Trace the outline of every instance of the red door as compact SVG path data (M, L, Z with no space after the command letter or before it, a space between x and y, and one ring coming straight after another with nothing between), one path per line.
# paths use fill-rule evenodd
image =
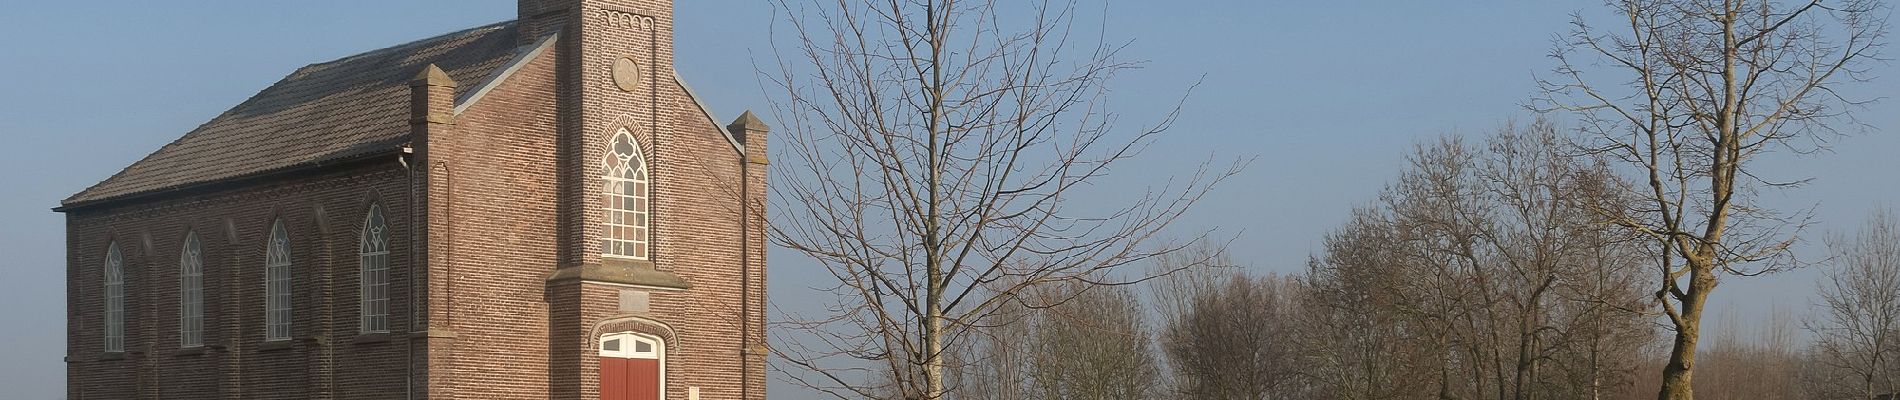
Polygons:
M627 359L629 365L627 377L629 384L629 395L623 399L634 400L659 400L660 381L659 376L659 364L657 359Z
M661 349L659 340L627 333L605 335L601 338L600 355L600 391L602 400L659 400L661 396Z
M602 400L627 400L632 399L631 394L629 359L610 357L604 355L600 358L601 364L600 372L601 380L600 390Z

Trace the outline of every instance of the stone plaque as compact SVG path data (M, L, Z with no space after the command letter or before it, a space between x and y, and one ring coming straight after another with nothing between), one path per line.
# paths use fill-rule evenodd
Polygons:
M624 289L619 292L619 311L625 313L631 313L642 314L650 312L650 302L649 293L645 291L628 289Z
M612 71L613 80L620 89L627 92L632 92L638 90L642 76L642 67L639 62L630 57L624 57L617 60L613 66Z

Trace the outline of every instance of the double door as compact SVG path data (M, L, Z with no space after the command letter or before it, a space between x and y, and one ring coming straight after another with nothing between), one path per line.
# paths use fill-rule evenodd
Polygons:
M663 347L658 339L631 333L616 333L602 336L600 342L600 386L601 400L659 400L663 397L662 372Z

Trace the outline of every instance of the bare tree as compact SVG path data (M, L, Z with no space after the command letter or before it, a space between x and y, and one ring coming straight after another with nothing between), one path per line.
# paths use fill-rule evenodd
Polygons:
M1604 387L1622 384L1622 375L1635 368L1635 359L1624 357L1652 338L1636 283L1645 251L1634 235L1600 229L1590 211L1593 206L1628 201L1602 188L1616 186L1618 180L1595 159L1568 157L1558 127L1545 119L1524 126L1509 124L1488 137L1476 160L1473 179L1482 216L1473 231L1475 245L1484 249L1452 249L1454 254L1476 254L1473 271L1482 290L1476 308L1491 316L1491 332L1503 332L1504 337L1485 340L1508 354L1499 358L1511 361L1493 369L1502 388L1496 398L1528 399L1579 395L1600 396Z
M1573 269L1558 275L1561 301L1552 313L1567 322L1561 336L1567 339L1553 344L1555 356L1561 360L1555 366L1564 377L1573 395L1556 397L1584 399L1622 398L1620 394L1637 385L1638 376L1649 360L1645 355L1657 352L1656 313L1650 310L1644 289L1646 261L1656 253L1643 238L1622 230L1601 229L1587 210L1617 208L1631 200L1621 188L1623 183L1600 161L1578 166L1583 171L1573 176L1559 196L1572 212L1583 211L1584 215L1571 214L1568 243L1577 248L1569 253ZM1558 146L1548 146L1554 156Z
M1295 381L1299 375L1291 314L1294 306L1297 281L1273 275L1256 277L1233 272L1220 282L1191 291L1175 291L1170 295L1186 297L1175 300L1189 304L1183 313L1169 317L1170 323L1163 328L1163 347L1175 376L1175 395L1191 399L1266 399L1299 398Z
M1600 230L1590 207L1620 202L1602 187L1616 187L1616 179L1600 166L1567 156L1555 125L1542 121L1527 125L1508 124L1476 147L1455 136L1419 146L1408 159L1409 166L1373 206L1360 209L1345 229L1329 237L1325 255L1310 272L1313 322L1324 326L1344 322L1380 325L1394 334L1372 339L1387 342L1370 348L1406 347L1415 352L1406 358L1358 361L1360 367L1330 371L1344 376L1316 379L1342 398L1420 397L1429 393L1379 393L1380 386L1360 384L1355 376L1374 376L1378 364L1398 364L1384 379L1420 380L1433 397L1517 399L1602 396L1606 388L1624 384L1639 360L1628 356L1650 338L1635 283L1644 250L1633 236ZM1341 326L1317 331L1312 347L1343 351L1342 345L1366 346L1326 335L1348 328ZM1312 359L1348 365L1340 354L1315 354Z
M1414 269L1404 268L1393 248L1394 234L1375 209L1359 208L1345 225L1326 236L1323 253L1309 261L1295 335L1298 345L1305 350L1300 355L1306 381L1311 384L1313 398L1369 400L1431 397L1448 371L1438 358L1442 345L1418 334L1425 329L1404 312L1410 307L1396 297L1392 282L1413 279Z
M1071 299L1057 306L1041 310L1035 326L1033 353L1030 374L1038 399L1104 400L1152 398L1159 394L1160 373L1156 348L1140 300L1128 286L1097 287L1071 284L1055 290L1054 295Z
M1729 399L1791 400L1808 398L1802 385L1801 372L1806 369L1800 346L1796 342L1797 329L1794 319L1787 310L1776 307L1764 314L1768 317L1755 323L1754 329L1744 329L1736 313L1726 311L1713 335L1713 341L1701 352L1706 358L1702 375L1694 382L1698 393L1708 398ZM1835 398L1857 398L1853 395Z
M1612 223L1645 234L1662 252L1656 262L1657 300L1676 333L1658 397L1662 399L1692 399L1691 379L1706 299L1723 274L1751 275L1776 271L1796 265L1788 249L1808 219L1802 212L1778 212L1755 202L1759 189L1795 186L1806 180L1779 181L1754 167L1756 158L1779 149L1805 152L1821 148L1855 103L1842 97L1839 85L1862 80L1862 63L1876 58L1886 28L1882 3L1870 0L1780 2L1764 0L1608 0L1619 17L1613 29L1600 30L1580 18L1552 55L1558 64L1553 76L1539 81L1546 94L1532 104L1534 109L1572 112L1582 124L1582 144L1592 155L1621 160L1639 183L1628 188L1641 202L1633 208L1600 211Z
M989 318L1000 323L972 325L976 337L960 344L962 348L947 353L949 374L947 382L950 394L959 399L1008 400L1039 399L1105 399L1150 398L1161 392L1161 372L1153 338L1142 304L1130 286L1097 286L1082 283L1040 287L1020 295L1065 300L1052 307L1033 309L1009 304Z
M1076 4L1057 1L835 0L800 8L781 1L797 44L780 52L775 111L790 135L771 194L777 216L768 235L775 244L814 258L839 284L829 289L839 297L823 317L796 318L781 327L806 335L774 346L781 361L801 371L792 380L843 398L894 393L906 399L940 399L946 394L946 350L958 348L989 316L1010 302L1033 309L1052 306L1068 299L1036 302L1022 294L1034 287L1056 284L1115 285L1139 281L1147 276L1112 272L1179 248L1147 244L1218 183L1242 167L1207 169L1157 188L1107 178L1111 169L1155 141L1174 122L1178 106L1155 125L1129 131L1115 128L1116 116L1105 110L1109 80L1140 63L1118 59L1117 48L1071 36Z
M959 344L959 350L946 352L956 383L947 383L949 393L958 399L1005 400L1027 400L1039 398L1034 381L1030 378L1038 359L1035 337L1038 314L1044 310L1029 309L1018 303L1009 303L1001 306L982 322L966 328L972 331L974 337Z
M1854 379L1845 386L1857 389L1849 393L1826 393L1833 397L1850 397L1873 398L1878 394L1896 393L1896 372L1900 372L1900 219L1884 211L1877 211L1857 235L1831 238L1830 245L1833 256L1818 291L1820 314L1806 326L1813 334L1817 366L1836 370Z

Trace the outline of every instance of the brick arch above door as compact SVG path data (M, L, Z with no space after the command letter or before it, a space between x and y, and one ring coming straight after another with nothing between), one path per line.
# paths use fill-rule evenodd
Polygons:
M679 341L678 335L671 325L660 321L638 316L620 316L605 319L595 324L589 335L590 347L598 346L598 342L603 335L611 333L635 333L655 337L661 340L667 351L678 351Z

